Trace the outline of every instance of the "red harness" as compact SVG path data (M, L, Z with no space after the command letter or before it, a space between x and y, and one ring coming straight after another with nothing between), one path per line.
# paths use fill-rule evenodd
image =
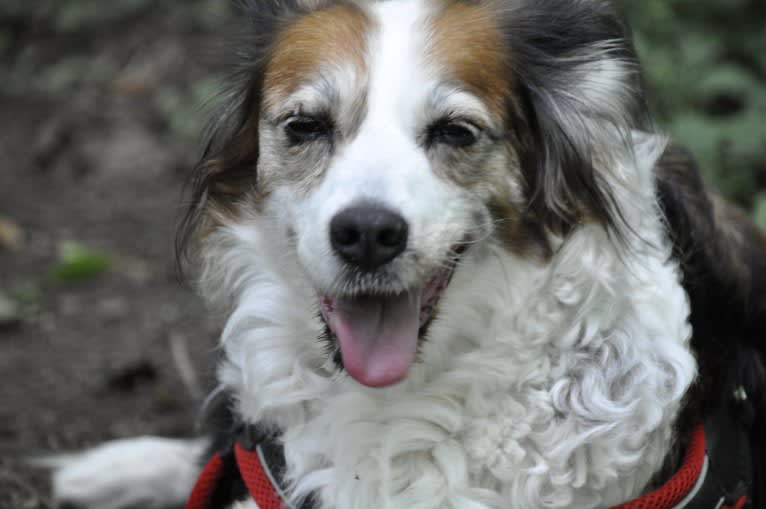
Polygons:
M245 484L250 495L255 501L259 509L282 509L286 507L278 491L278 487L271 477L257 449L249 450L236 442L234 449L236 464L240 475ZM193 489L185 509L223 509L210 507L214 492L223 475L224 469L224 461L220 454L216 453L203 469Z
M707 460L704 428L700 424L694 431L682 465L678 471L659 489L637 499L617 506L611 509L680 509L693 499L696 491L704 481ZM239 473L250 495L260 509L283 509L288 506L284 501L278 483L273 477L259 447L250 451L237 442L234 448L234 456ZM185 509L222 509L211 507L214 492L223 475L225 467L222 456L216 453L204 468L194 487ZM747 495L743 495L732 505L723 505L722 498L718 506L709 509L743 509L748 500Z
M639 498L612 508L615 509L669 509L685 507L694 495L694 490L705 480L702 476L706 461L706 449L704 428L701 423L693 432L683 463L677 472L660 488ZM747 496L743 495L732 505L721 505L710 509L743 509L747 501Z

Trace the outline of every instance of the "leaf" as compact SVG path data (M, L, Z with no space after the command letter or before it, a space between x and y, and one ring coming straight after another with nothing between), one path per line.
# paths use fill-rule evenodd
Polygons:
M705 95L718 94L724 92L729 92L745 94L751 91L757 91L761 86L754 76L742 66L730 63L725 63L714 66L697 84L700 93Z
M9 219L0 216L0 249L7 249L12 251L16 251L20 250L24 243L24 230L15 222Z
M754 211L754 219L761 228L766 229L766 192L760 192L756 198L755 210Z
M35 305L40 301L41 295L41 290L37 283L38 282L29 282L29 281L13 289L11 296L19 305L27 307Z
M111 265L111 260L108 256L89 249L75 242L68 241L62 243L59 248L59 264L50 271L50 277L55 280L62 281L73 281L87 279L95 277L108 270Z
M4 294L0 292L0 331L1 331L17 327L21 321L21 314L19 305L13 300Z

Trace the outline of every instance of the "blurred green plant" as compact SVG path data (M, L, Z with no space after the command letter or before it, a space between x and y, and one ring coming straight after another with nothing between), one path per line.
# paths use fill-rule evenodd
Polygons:
M111 258L104 254L90 249L78 243L71 241L61 242L59 249L59 258L58 263L50 272L49 277L53 280L61 282L69 282L92 278L101 274L109 269L111 265Z
M165 87L155 98L156 105L166 120L170 131L175 138L187 141L193 141L198 139L203 126L204 115L202 113L207 103L212 100L221 89L221 80L217 77L209 77L185 85Z
M12 289L11 296L19 305L28 306L36 305L40 301L42 293L38 282L27 281Z
M63 32L75 31L96 23L103 23L105 19L119 19L127 15L135 13L145 8L154 2L154 0L122 0L109 2L109 8L105 9L103 0L63 0L58 3L56 20L57 28Z
M696 156L708 181L726 197L753 211L760 224L766 226L766 133L763 120L766 115L766 3L761 0L708 0L703 3L693 0L617 0L633 28L636 46L642 59L651 105L660 124L672 137L688 146Z
M762 227L766 229L766 192L762 191L756 196L755 203L755 210L754 214L756 222Z

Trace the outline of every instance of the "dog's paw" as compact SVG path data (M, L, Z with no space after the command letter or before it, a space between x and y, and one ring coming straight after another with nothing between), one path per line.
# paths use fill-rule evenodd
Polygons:
M206 446L206 440L178 440L149 437L112 441L91 450L78 454L57 456L35 462L53 469L52 480L53 496L57 507L77 509L123 509L130 508L163 509L183 506L192 488L201 467L200 460Z

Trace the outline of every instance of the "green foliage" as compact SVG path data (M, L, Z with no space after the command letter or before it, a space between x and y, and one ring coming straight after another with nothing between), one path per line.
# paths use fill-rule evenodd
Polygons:
M41 291L39 285L33 282L27 282L15 288L14 288L11 294L12 298L20 305L25 306L31 306L37 304L41 297Z
M762 120L766 117L766 3L761 0L709 0L703 3L693 0L618 0L619 4L634 29L635 43L643 62L650 99L656 117L664 129L694 152L707 179L727 197L753 210L762 224L766 225L766 133Z
M758 225L765 229L766 229L766 192L760 192L756 198L755 219Z
M95 24L103 23L107 19L117 19L136 12L150 5L153 0L122 0L109 2L109 8L105 9L103 0L63 0L57 6L57 28L62 32L68 32L77 31Z
M109 269L111 265L111 259L105 255L92 250L75 242L68 241L61 244L59 248L59 262L50 273L50 278L56 281L65 282L74 281L92 278L99 275Z
M165 87L155 98L156 105L168 123L170 131L176 139L191 141L197 140L203 127L201 120L204 116L200 113L207 101L211 100L221 88L220 78L210 77L187 84Z

